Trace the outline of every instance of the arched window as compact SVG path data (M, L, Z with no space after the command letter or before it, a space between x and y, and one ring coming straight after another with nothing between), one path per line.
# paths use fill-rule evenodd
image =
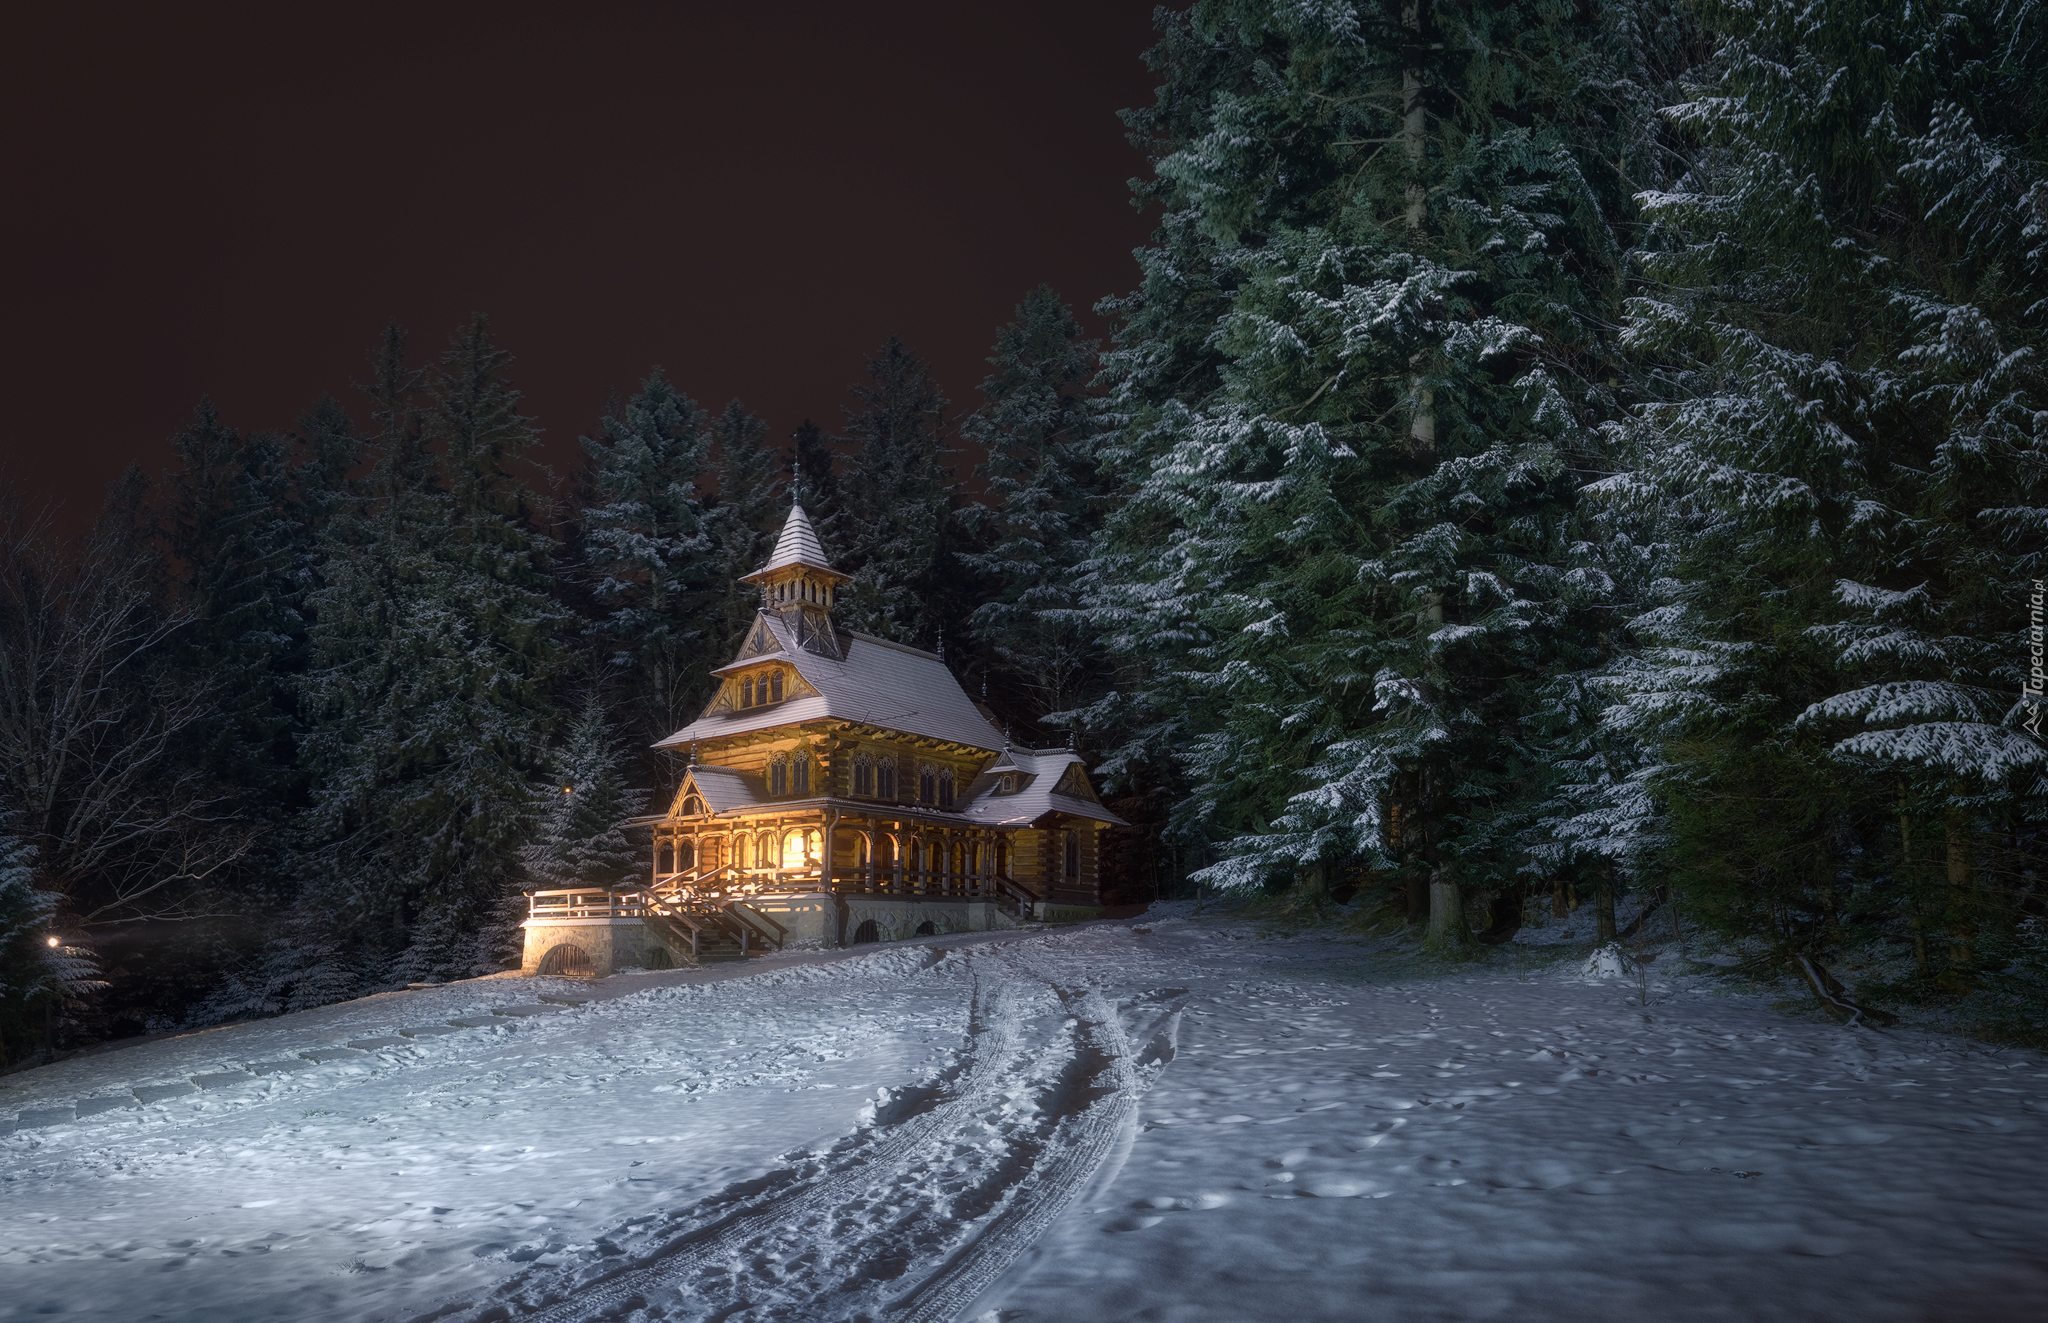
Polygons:
M918 799L920 803L930 804L935 801L937 793L937 770L927 764L919 768L918 791Z
M679 839L675 843L673 851L673 866L671 871L679 872L688 870L694 867L694 850L692 841Z
M682 816L688 817L701 816L704 812L704 805L702 800L694 794L685 798L681 812Z
M886 800L896 799L896 765L893 757L883 757L876 766L876 797Z
M954 802L955 794L955 780L954 773L950 769L940 772L938 780L938 791L937 802L942 807L951 808Z
M852 779L854 795L871 796L875 793L874 762L866 752L856 755L853 765Z
M751 858L750 838L741 836L736 839L735 856L735 867L744 870L752 867Z
M1063 833L1064 839L1064 873L1069 880L1079 877L1080 852L1079 833L1070 830Z
M793 759L793 793L799 796L808 796L811 788L811 761L807 754L800 752Z
M770 693L769 701L780 703L783 698L783 674L778 670L771 673L767 681Z
M789 771L789 763L786 756L778 756L770 765L769 786L771 795L782 796L788 794Z
M754 706L754 682L752 677L748 676L742 680L740 690L741 696L740 707L745 708Z

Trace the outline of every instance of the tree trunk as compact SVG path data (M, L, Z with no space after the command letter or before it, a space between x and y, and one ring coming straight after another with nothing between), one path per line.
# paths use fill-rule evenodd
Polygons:
M1949 900L1950 961L1954 965L1967 965L1972 962L1975 931L1975 897L1973 888L1974 872L1969 820L1961 810L1950 810L1946 820L1946 865Z
M1438 864L1432 871L1429 884L1430 910L1425 946L1434 950L1457 950L1469 945L1472 939L1464 914L1461 889L1446 867Z
M1919 895L1919 880L1913 863L1911 821L1907 806L1907 793L1905 780L1898 781L1899 805L1899 828L1901 839L1899 862L1899 880L1905 885L1912 916L1911 920L1916 972L1923 977L1930 973L1926 936L1926 921Z
M1566 883L1560 879L1554 881L1552 885L1551 910L1553 917L1562 919L1569 917L1570 911Z
M1611 864L1604 862L1597 866L1595 881L1596 942L1603 945L1616 940L1615 893Z

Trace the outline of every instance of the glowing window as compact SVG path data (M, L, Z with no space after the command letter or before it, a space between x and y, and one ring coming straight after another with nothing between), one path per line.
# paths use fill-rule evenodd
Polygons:
M786 869L801 869L814 865L818 856L819 833L813 829L787 832L782 841L782 867Z

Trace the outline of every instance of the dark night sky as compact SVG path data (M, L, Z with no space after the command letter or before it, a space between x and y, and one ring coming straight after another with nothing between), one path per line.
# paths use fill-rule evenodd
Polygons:
M738 395L782 437L805 415L834 430L864 357L894 330L929 359L957 411L974 405L992 337L1027 286L1047 280L1079 311L1136 283L1131 253L1150 225L1129 207L1126 180L1144 168L1113 112L1150 101L1151 0L1042 0L1022 6L939 3L283 6L265 4L61 5L13 16L6 84L6 400L0 476L30 510L61 502L63 526L80 526L130 460L164 468L169 437L209 393L232 426L282 429L324 390L356 411L367 351L390 318L410 328L416 358L435 354L470 311L488 311L545 437L542 459L563 467L614 387L626 393L657 362L710 409Z

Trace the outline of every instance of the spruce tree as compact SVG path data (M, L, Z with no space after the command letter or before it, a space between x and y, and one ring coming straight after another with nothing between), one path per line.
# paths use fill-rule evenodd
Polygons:
M624 822L634 813L636 796L627 787L624 760L600 697L593 691L587 695L547 763L547 775L535 784L534 830L523 855L526 885L531 889L608 888L632 885L638 878L638 856L625 835Z
M852 455L843 488L844 524L838 531L840 566L856 576L840 600L839 618L850 628L922 648L933 648L944 624L960 607L946 573L950 556L950 470L942 465L949 452L943 441L944 412L948 403L932 380L928 366L893 334L868 361L866 381L850 388L861 407L848 410L844 438Z
M842 502L841 486L836 467L836 457L829 440L818 425L807 417L792 433L791 474L793 492L822 538L834 538L840 530Z
M205 724L182 754L196 774L234 786L246 816L275 822L293 797L295 782L290 679L306 662L305 568L315 528L297 507L296 481L283 439L266 434L242 434L222 423L210 399L171 443L178 460L159 493L164 510L165 549L180 578L173 589L193 618L177 637L177 661L216 694L222 719Z
M512 941L512 902L532 807L527 785L538 768L553 722L552 691L567 664L560 640L569 621L549 595L549 544L531 527L528 492L514 472L535 439L505 372L510 357L494 345L481 316L460 332L427 381L425 409L414 407L417 377L404 366L402 336L387 336L373 396L381 435L364 514L338 523L330 540L329 581L317 596L316 663L306 685L309 705L321 719L307 747L320 776L314 821L329 843L320 898L397 978L476 973L496 968Z
M988 585L968 624L975 641L991 653L998 684L1036 721L1069 711L1088 696L1102 669L1091 631L1079 615L1078 570L1092 553L1091 537L1107 507L1094 452L1098 429L1095 402L1083 392L1096 367L1096 347L1049 285L1029 292L1016 309L1016 320L1000 331L982 389L986 403L963 423L962 433L988 456L976 471L987 480L990 502L964 507L959 520L977 548L959 558Z
M630 695L628 725L641 745L650 744L684 725L702 701L706 667L724 645L716 610L724 595L719 552L703 487L709 468L710 431L704 410L674 388L657 368L619 414L605 418L600 438L583 438L589 471L585 479L589 504L580 513L582 556L598 618L589 630L619 691Z
M768 560L777 533L788 514L787 490L781 478L786 461L768 441L767 425L733 399L720 414L713 430L718 452L718 500L713 519L719 558L717 576L725 594L720 609L719 665L727 660L753 622L759 601L759 591L739 580Z
M1657 240L1626 328L1635 349L1664 366L1665 402L1644 406L1628 432L1637 466L1600 489L1657 517L1676 554L1653 607L1636 621L1652 645L1626 675L1626 703L1609 718L1659 749L1674 871L1702 915L1818 959L1883 923L1912 940L1922 969L1966 985L2018 918L2016 880L2038 864L2045 753L2028 688L2047 516L2044 512L2043 235L2048 233L2048 89L2039 60L2041 10L1970 2L1938 9L1851 0L1710 11L1719 48L1689 100L1671 109L1689 170L1648 205Z
M1463 941L1465 895L1512 882L1523 867L1541 782L1525 732L1546 676L1584 650L1605 607L1599 582L1573 573L1575 471L1597 450L1615 352L1600 328L1617 313L1622 255L1608 216L1624 205L1633 127L1615 87L1630 85L1635 51L1609 12L1538 0L1474 10L1411 2L1316 8L1198 3L1187 20L1166 19L1161 103L1132 121L1156 160L1149 196L1166 210L1138 292L1112 306L1123 322L1106 368L1121 429L1101 454L1132 483L1092 571L1091 609L1127 679L1088 711L1088 724L1121 732L1111 775L1185 778L1174 827L1181 840L1223 856L1200 876L1224 887L1327 882L1335 869L1363 864L1401 870L1429 887L1432 940Z

